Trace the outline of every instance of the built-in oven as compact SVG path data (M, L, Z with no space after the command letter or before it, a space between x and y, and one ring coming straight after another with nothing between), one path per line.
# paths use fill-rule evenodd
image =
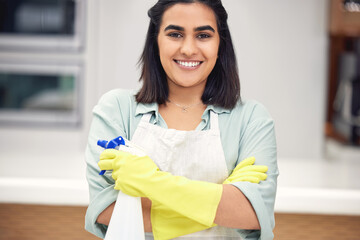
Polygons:
M45 126L54 125L58 126L62 125L67 126L77 126L81 123L82 95L83 69L82 63L72 63L66 62L62 63L36 62L6 62L0 61L0 124L10 125L14 124L29 125L33 126L38 125Z
M85 28L86 0L0 0L0 50L35 50L68 51L77 51L84 46Z

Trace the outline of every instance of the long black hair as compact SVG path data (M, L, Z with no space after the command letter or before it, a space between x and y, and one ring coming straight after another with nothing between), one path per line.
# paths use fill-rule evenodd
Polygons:
M144 81L142 87L136 95L137 102L144 103L151 103L156 102L163 105L167 101L169 92L166 74L160 61L157 39L163 15L166 10L171 6L178 3L192 3L196 2L204 4L211 8L215 14L220 38L220 42L218 52L218 58L212 71L208 76L204 92L203 91L202 100L204 104L218 106L228 109L234 108L238 100L240 100L240 85L236 58L227 21L228 15L222 4L221 0L159 0L148 12L150 20L144 48L139 63L141 67L141 72L140 81Z

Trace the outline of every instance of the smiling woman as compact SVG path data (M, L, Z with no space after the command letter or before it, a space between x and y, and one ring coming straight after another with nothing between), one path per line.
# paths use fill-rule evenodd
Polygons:
M269 114L263 106L255 101L240 101L240 86L235 55L227 22L227 14L220 0L159 0L149 11L150 22L143 52L140 59L142 88L136 93L117 89L105 94L94 109L94 115L86 154L87 162L87 173L91 198L86 217L86 229L100 237L104 237L114 210L117 190L134 197L141 197L143 220L146 239L223 239L273 239L274 217L274 204L278 171L277 166L274 124ZM111 139L120 135L145 151L146 156L138 156L112 149L101 151L96 145L96 139ZM112 170L112 174L98 175L99 170Z

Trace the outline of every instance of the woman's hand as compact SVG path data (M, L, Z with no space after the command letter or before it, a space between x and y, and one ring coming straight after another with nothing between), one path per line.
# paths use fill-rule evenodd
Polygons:
M231 184L237 182L250 182L255 184L259 184L262 181L266 180L267 176L268 167L261 165L254 165L255 161L255 157L250 157L241 161L235 168L229 177L223 182L224 186L221 200L218 206L217 213L214 222L222 226L233 228L250 229L260 229L260 225L255 212L251 204L245 195L241 191Z
M266 180L267 176L266 172L268 171L268 167L267 166L259 165L254 165L255 161L255 157L250 157L241 161L235 168L231 174L223 183L224 184L230 184L230 183L243 181L247 182L258 183L261 181Z
M115 185L114 189L119 190L128 195L135 197L147 197L145 192L149 191L149 184L147 184L156 173L160 170L155 163L147 156L138 156L128 153L124 151L120 151L115 149L107 149L102 152L100 156L100 161L97 163L101 170L112 170L112 176L115 181Z

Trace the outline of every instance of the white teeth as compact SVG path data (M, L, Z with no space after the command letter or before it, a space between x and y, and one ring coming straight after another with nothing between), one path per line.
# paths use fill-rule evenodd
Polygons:
M199 65L201 63L199 62L191 62L177 61L177 63L183 66L188 67L195 67Z

